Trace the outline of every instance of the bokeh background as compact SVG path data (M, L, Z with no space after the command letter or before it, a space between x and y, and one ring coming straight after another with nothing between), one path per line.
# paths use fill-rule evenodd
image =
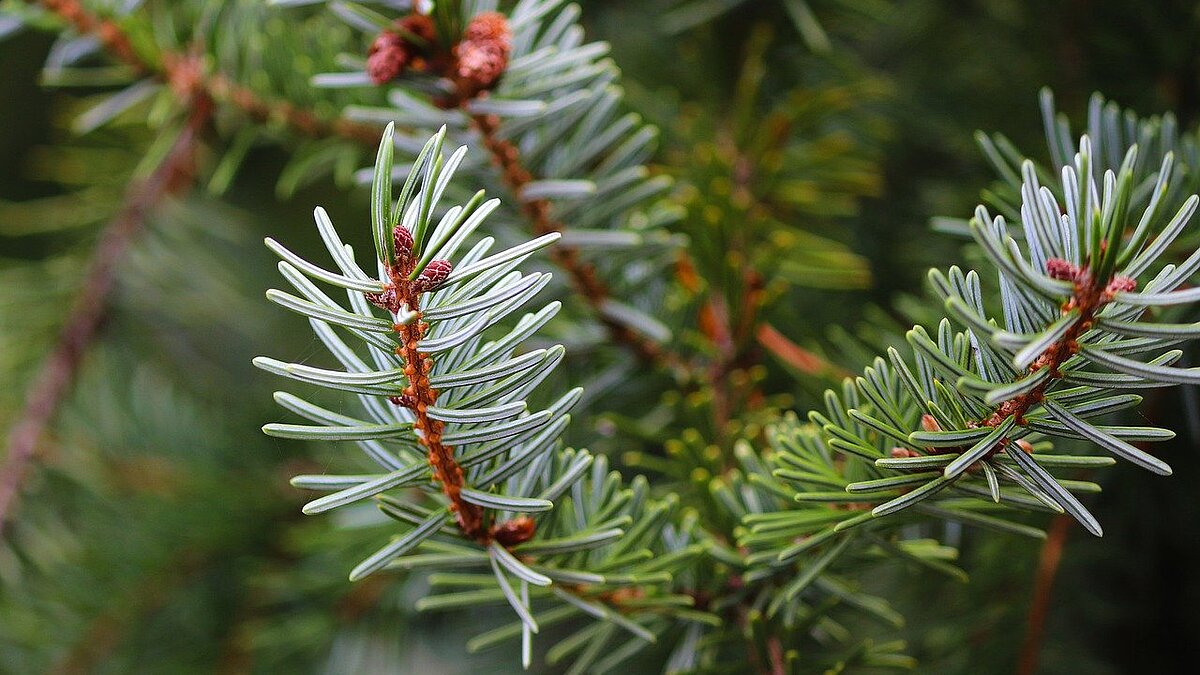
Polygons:
M262 436L258 427L281 416L271 402L272 382L249 365L260 352L302 359L315 345L298 323L261 300L275 273L261 237L282 235L304 253L317 250L309 221L312 205L323 204L341 224L365 219L365 195L323 178L280 193L290 148L285 143L256 147L221 197L201 191L158 212L120 271L113 310L40 451L15 520L0 539L0 672L503 672L512 658L463 654L461 637L493 624L494 615L419 615L410 608L422 585L373 580L353 587L344 574L378 540L379 526L345 517L304 518L288 476L325 465L332 453ZM932 230L934 215L967 216L994 177L972 139L976 129L1002 132L1031 156L1045 157L1037 91L1051 86L1060 108L1079 122L1093 90L1144 114L1172 111L1189 130L1200 112L1200 3L1182 1L1020 0L810 0L819 28L800 29L778 1L589 0L581 3L590 38L607 40L623 73L628 106L665 131L655 170L678 177L678 198L694 214L717 208L719 219L743 218L722 196L723 146L750 135L778 106L806 106L795 134L810 141L786 160L793 181L786 224L838 243L849 261L836 291L823 286L824 273L796 264L794 285L772 320L797 342L851 368L865 364L856 337L920 320L925 269L962 261L964 240ZM43 87L39 76L56 37L29 29L0 41L0 430L14 423L25 391L66 318L90 247L148 148L144 120L131 119L79 137L70 124L96 90ZM1102 476L1106 491L1091 502L1107 536L1096 541L1072 529L1052 596L1038 673L1192 672L1191 637L1200 632L1200 506L1196 394L1174 391L1153 395L1143 414L1181 435L1162 449L1176 475L1162 480L1122 463ZM972 583L965 587L911 573L887 580L883 592L909 619L901 634L926 673L1012 673L1021 652L1040 544L1008 537L966 535L961 542ZM768 385L803 412L829 382L771 375ZM779 250L803 256L804 240ZM745 227L783 227L747 220Z

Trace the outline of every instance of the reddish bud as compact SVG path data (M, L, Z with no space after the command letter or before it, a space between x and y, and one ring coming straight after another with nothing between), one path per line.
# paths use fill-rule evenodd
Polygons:
M1080 272L1080 268L1071 262L1058 258L1049 258L1046 263L1046 270L1048 275L1052 278L1061 280L1074 281L1078 279Z
M374 84L381 85L398 77L403 71L409 60L409 49L400 36L394 33L383 32L373 42L368 53L366 69L369 77Z
M919 456L919 453L907 448L895 447L890 452L891 458L906 458Z
M507 67L511 49L511 33L504 15L494 12L487 12L474 16L465 29L463 39L454 49L454 54L457 60L457 73L459 77L472 81L482 88L490 87L498 80Z
M1017 439L1015 442L1018 447L1026 454L1032 455L1034 450L1032 445L1027 441L1023 439Z
M476 42L485 41L501 41L508 42L512 37L505 17L497 12L484 12L473 17L464 30L463 40Z
M525 516L519 516L493 527L493 537L497 542L506 547L512 547L532 539L536 530L536 525L532 518Z
M364 295L367 300L373 304L392 313L398 312L399 304L395 288L389 285L382 293L365 293Z
M389 396L388 400L395 405L408 408L416 408L416 402L410 394L406 393L403 393L398 396Z
M411 256L414 243L413 237L410 231L402 225L396 225L393 230L393 241L396 255L399 260L404 261Z
M433 290L445 282L445 281L453 270L453 266L448 260L432 260L421 273L413 285L418 292L423 292Z
M1135 290L1137 286L1136 280L1125 276L1115 276L1109 283L1106 289L1106 293L1110 295L1119 292L1129 292Z
M921 425L924 431L930 432L939 431L941 430L940 426L935 418L928 414L923 414L921 418Z

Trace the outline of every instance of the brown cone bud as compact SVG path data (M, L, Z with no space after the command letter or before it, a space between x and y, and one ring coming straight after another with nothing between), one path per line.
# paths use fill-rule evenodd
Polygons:
M399 35L387 31L377 36L369 49L366 68L368 75L373 83L380 85L392 80L399 76L408 62L409 56L408 48Z
M1076 281L1080 274L1080 268L1069 261L1058 258L1051 258L1046 261L1046 268L1048 276L1055 279L1070 281Z
M473 17L465 28L463 39L467 41L501 41L508 42L512 37L505 16L497 12L483 12Z
M406 261L411 257L414 241L411 233L407 228L402 225L396 225L393 230L393 242L397 259L402 262Z
M1130 292L1136 290L1137 286L1136 280L1126 276L1116 275L1109 283L1105 290L1109 295L1119 292Z
M434 290L444 282L453 270L453 266L448 260L432 260L421 273L418 278L414 283L415 289L419 292Z
M494 529L493 537L497 542L506 547L511 547L527 541L533 538L536 528L535 522L527 516L520 516L497 525Z
M364 295L367 300L373 304L392 313L397 313L399 304L395 288L389 285L382 293L365 293Z
M472 81L482 88L487 88L494 84L506 69L511 51L511 35L506 18L501 14L494 12L484 12L472 18L465 30L463 40L453 49L457 60L457 74L462 78Z

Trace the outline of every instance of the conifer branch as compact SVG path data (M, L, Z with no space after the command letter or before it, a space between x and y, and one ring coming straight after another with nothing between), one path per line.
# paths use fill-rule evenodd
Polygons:
M0 474L0 532L15 507L39 442L59 407L69 394L83 357L107 315L110 295L114 287L117 267L154 208L167 196L178 193L190 185L193 172L193 161L199 134L210 118L212 111L211 101L201 97L195 101L191 116L168 153L152 174L131 187L121 209L102 234L66 325L62 328L55 347L29 389L23 410L7 436L8 452L3 470Z
M611 293L593 265L581 258L578 248L560 244L550 250L550 258L570 275L574 287L614 339L627 347L644 362L669 367L680 365L678 358L654 342L642 336L625 325L606 317L602 309L605 302L610 299ZM548 199L529 199L523 195L523 189L532 179L531 173L522 165L519 151L515 145L498 137L499 119L492 115L474 115L471 120L482 136L484 145L501 171L502 178L520 204L522 212L529 218L536 236L556 232L563 232L566 228L565 224L554 219L551 213L551 205Z
M95 36L111 55L140 74L153 76L167 84L184 99L200 94L217 102L228 104L255 122L278 122L295 133L314 138L341 137L371 147L377 141L379 130L376 126L341 118L328 119L288 101L266 99L220 72L206 73L199 59L188 53L164 50L159 53L157 62L137 52L128 34L115 22L90 12L77 0L25 0L30 4L39 5L66 21L80 34Z
M417 318L407 323L393 325L401 340L395 352L402 358L408 385L400 396L393 398L392 403L411 409L415 417L414 428L420 431L419 442L426 447L434 479L439 482L463 534L486 545L490 539L483 508L463 499L464 476L462 468L455 459L453 449L443 442L444 422L430 417L428 408L437 404L438 391L430 386L429 378L434 366L433 357L421 351L419 345L431 326L421 318L420 295L431 277L424 275L412 279L418 261L413 254L411 236L403 227L396 229L394 246L397 262L387 269L390 284L380 296L368 295L369 299L394 314L413 312ZM427 270L440 269L449 272L448 263L436 269L432 262Z
M519 3L507 14L494 11L477 12L468 6L442 5L429 16L415 10L394 19L367 7L339 5L341 16L351 13L363 21L348 22L359 30L365 22L382 28L373 37L363 72L354 74L376 86L397 85L395 92L405 94L402 104L392 98L392 107L369 108L358 106L346 109L348 115L362 118L411 122L409 134L441 118L455 127L470 127L476 131L535 236L602 226L596 221L567 226L567 221L584 211L580 197L593 191L623 186L627 194L640 196L616 212L623 213L662 190L662 181L648 181L643 163L654 131L628 124L629 119L607 119L620 94L607 87L612 66L597 60L607 47L595 44L582 47L571 43L570 32L543 31L544 13L555 9L553 2L538 9L535 3ZM680 357L634 326L627 315L639 313L622 305L596 265L584 259L580 248L563 242L548 253L551 259L569 274L572 287L610 336L645 362L679 370L685 365ZM555 132L568 134L584 123L609 123L573 140L581 144L596 143L585 150L601 169L587 170L577 165L568 174L545 174L545 148L532 151L533 161L522 154L520 136L532 129L529 122L558 108L555 114L576 120ZM555 51L563 65L541 71L529 57L540 48ZM571 183L568 193L557 194L557 198L571 197L562 208L570 216L556 215L548 184ZM405 85L427 77L436 77L441 87L433 95L427 87ZM559 20L574 21L574 10L565 10ZM331 73L328 81L339 80L350 73Z
M467 151L463 146L446 161L441 155L445 127L426 143L395 202L392 197L394 126L389 124L380 143L372 183L372 219L378 277L366 274L320 208L316 214L321 236L340 274L304 260L271 239L266 243L281 259L280 272L304 298L273 289L266 294L275 303L308 317L313 330L346 370L328 370L261 357L254 360L260 368L295 380L358 394L365 419L322 408L283 391L275 395L281 405L317 425L271 423L263 431L276 437L357 442L387 473L372 475L316 475L295 477L293 485L331 493L308 503L303 510L310 515L368 499L403 526L402 532L349 573L353 581L389 569L444 568L448 564L485 573L430 578L450 591L421 599L416 608L434 610L484 602L507 602L517 614L516 630L489 631L472 644L521 635L523 663L531 661L530 642L540 624L579 613L606 623L597 650L616 626L650 644L681 610L666 566L681 567L704 550L691 540L693 526L671 524L678 498L651 499L644 479L624 483L602 457L562 447L560 439L582 390L573 389L542 411L530 412L525 398L562 361L563 347L519 352L518 345L548 321L562 304L553 303L518 319L506 334L483 342L482 332L532 299L551 279L546 273L521 274L515 266L561 237L556 231L490 256L491 238L485 238L461 256L457 249L499 204L478 192L464 205L450 207L438 223L433 216L440 197ZM337 335L334 326L353 334L369 352L371 365ZM347 291L349 309L312 283L321 281ZM388 311L389 320L376 316L370 304ZM392 496L393 488L418 488ZM477 591L461 591L464 580Z

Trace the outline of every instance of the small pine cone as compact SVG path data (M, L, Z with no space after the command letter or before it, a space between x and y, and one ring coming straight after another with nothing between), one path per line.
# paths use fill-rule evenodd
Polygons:
M421 273L418 278L414 283L415 289L419 292L423 292L433 290L445 282L453 270L453 266L449 261L440 259L431 261Z
M496 525L493 531L493 538L502 545L509 548L533 539L536 529L535 521L527 516L520 516Z
M377 85L381 85L394 79L402 73L409 60L409 49L398 34L385 32L377 36L369 49L367 61L367 73L373 83Z
M396 256L401 262L405 262L411 257L414 245L414 241L411 233L407 228L402 225L396 225L393 230L393 240Z

